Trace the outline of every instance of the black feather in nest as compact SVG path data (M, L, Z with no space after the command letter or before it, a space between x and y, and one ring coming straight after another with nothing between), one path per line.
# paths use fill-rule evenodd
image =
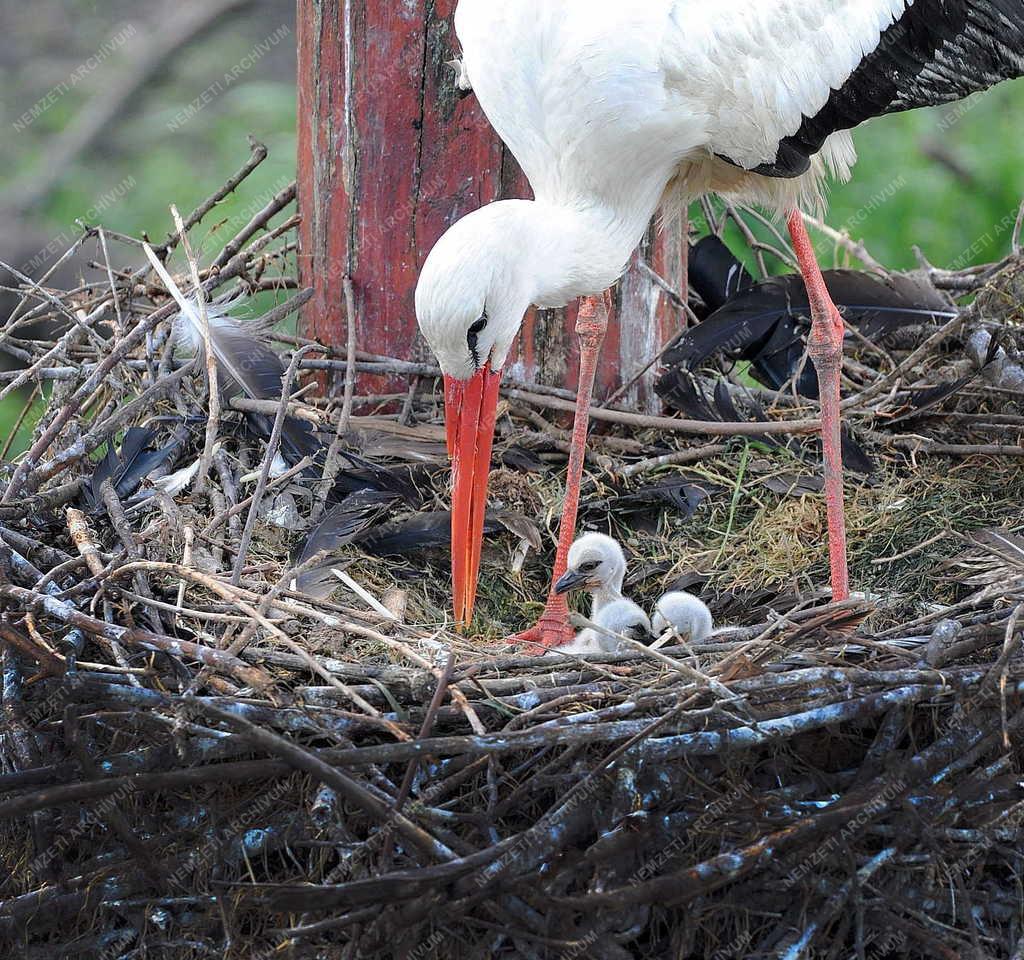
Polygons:
M732 423L759 422L768 422L768 416L754 397L745 398L754 420L740 413L733 400L727 384L721 380L715 383L713 395L709 398L695 378L685 369L676 369L666 373L659 384L659 395L667 405L683 413L691 419ZM747 437L773 448L786 448L797 454L798 447L795 441L782 439L775 435L760 434Z
M110 442L103 458L97 465L88 484L83 488L83 497L90 510L97 510L102 503L101 486L107 479L111 480L115 493L122 500L133 495L149 475L173 459L182 445L176 441L156 450L152 446L157 436L156 431L141 427L132 427L125 434L119 452Z
M327 498L332 502L345 502L345 498L359 491L377 491L398 497L410 506L416 507L421 501L412 478L422 472L417 465L381 466L351 451L340 450L338 454L345 466L339 473ZM317 457L318 467L321 458Z
M330 569L337 564L339 551L345 546L354 546L364 553L377 557L421 558L434 552L451 550L451 511L421 512L397 521L381 522L401 500L395 494L363 489L351 495L339 505L330 510L308 535L296 552L296 564L302 564L322 553L326 554L323 562L300 574L297 580L297 590L325 600L337 585ZM521 516L491 509L485 520L484 535L495 535L507 529L524 538L535 539L524 528Z
M289 466L294 466L307 457L315 460L322 450L322 445L312 425L306 421L293 417L286 417L283 423L279 446L280 453ZM247 429L254 436L268 443L273 431L274 417L246 410L243 414ZM273 400L280 399L280 388L277 397L263 398Z
M751 362L751 375L771 389L779 389L796 375L796 389L801 395L816 399L819 391L813 364L805 360L805 339L809 324L810 312L804 280L798 273L752 282L742 265L717 238L708 237L694 247L699 266L693 283L707 303L720 305L701 323L689 330L665 356L665 365L677 365L692 371L716 354ZM863 271L833 270L823 272L827 286L842 315L867 339L878 342L902 327L948 319L956 315L956 309L922 277L911 275L884 276Z
M499 451L498 455L503 466L522 472L533 473L546 473L549 469L547 464L533 451L521 445L514 444Z
M254 400L280 400L286 369L280 356L258 336L255 327L229 315L228 308L222 304L205 304L207 324L203 323L198 303L185 297L165 266L147 244L144 250L151 264L178 305L180 311L173 324L175 344L199 356L203 355L207 329L218 376L218 385L226 397L242 393ZM315 456L321 445L311 424L295 417L285 417L280 444L280 453L291 466L308 456ZM260 413L245 412L246 422L257 436L270 438L274 418Z
M980 375L997 359L1000 349L1000 337L992 336L985 359L977 369L948 383L943 383L914 393L909 400L910 410L889 421L888 426L893 425L920 417L937 406L972 382Z
M241 323L212 309L209 313L213 349L218 359L218 368L227 396L243 391L250 399L280 400L286 368L280 356ZM364 490L387 491L398 495L412 505L417 499L416 491L407 478L408 473L380 466L350 451L337 451L342 466L327 497L330 502L342 502L349 494ZM311 483L319 482L329 448L320 439L312 424L297 417L286 416L283 421L280 442L280 454L290 467L309 457L313 464L302 475ZM248 431L268 442L272 434L275 417L246 410L243 417Z
M689 284L700 297L705 307L702 318L715 311L731 298L756 283L753 277L720 238L714 235L710 235L691 245L689 251L688 274Z
M358 546L366 553L380 557L390 556L399 557L416 556L432 550L449 550L451 546L451 511L421 512L404 520L382 525L358 540ZM496 517L493 511L488 511L484 525L484 535L494 535L506 528Z
M332 504L342 503L350 494L365 490L373 490L395 494L414 507L421 501L413 478L430 472L429 467L425 472L421 464L405 464L394 466L383 466L353 451L340 448L337 452L340 468L325 498ZM282 456L291 467L307 456L313 461L301 474L303 483L313 489L321 490L323 470L329 450L311 431L301 447L291 443L286 453L285 444L288 433L282 433ZM246 415L244 426L247 432L265 441L270 439L274 418L257 415ZM294 418L288 418L294 423L304 423Z
M768 422L767 414L754 397L746 397L745 401L753 419L743 416L735 405L726 383L720 379L715 385L713 398L709 400L692 374L683 368L676 368L665 373L658 385L659 395L668 406L693 419L723 422ZM844 464L849 470L867 476L873 473L875 468L873 460L852 437L844 424L841 429L841 441ZM756 434L746 438L774 449L785 449L802 460L804 448L795 438L784 439L773 434Z
M687 520L693 517L702 502L718 489L710 485L675 476L660 480L619 496L580 503L583 517L596 521L607 521L609 516L619 518L629 517L630 526L634 529L655 530L661 511L671 509Z
M401 499L396 493L364 489L351 494L344 501L327 512L320 522L311 530L296 554L296 565L305 564L320 554L326 554L322 562L301 572L297 578L297 588L300 592L322 599L330 595L337 583L330 570L336 562L335 556L341 548L354 542L362 534L376 525Z

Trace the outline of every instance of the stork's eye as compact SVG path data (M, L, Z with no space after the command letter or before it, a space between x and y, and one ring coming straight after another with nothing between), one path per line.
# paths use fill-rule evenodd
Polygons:
M479 319L470 326L467 332L467 345L475 366L479 369L480 361L477 344L478 336L486 327L489 320L485 312Z
M588 561L580 564L579 569L581 573L590 573L596 570L601 564L601 560L595 560L593 561Z
M467 332L467 341L470 351L475 353L477 345L477 340L478 336L486 327L488 323L488 316L485 314L470 326Z

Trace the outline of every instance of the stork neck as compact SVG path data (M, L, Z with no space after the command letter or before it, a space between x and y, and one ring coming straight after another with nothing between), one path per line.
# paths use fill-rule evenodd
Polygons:
M604 586L594 591L592 597L592 614L596 615L604 607L614 602L625 599L621 591L621 581L620 583Z
M639 243L654 211L645 209L634 216L623 217L615 210L593 205L564 206L529 201L531 226L528 252L536 284L532 303L542 308L561 307L580 297L600 294L614 284L623 273L635 248Z

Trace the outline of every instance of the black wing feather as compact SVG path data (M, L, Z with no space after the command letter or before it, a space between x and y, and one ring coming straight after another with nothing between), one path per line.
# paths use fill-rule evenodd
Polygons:
M692 371L719 352L735 359L751 361L753 374L765 385L777 390L798 371L804 358L804 336L810 313L806 289L800 275L792 274L766 279L740 291L704 321L688 331L665 357L666 364L679 364ZM895 275L888 277L862 271L832 270L824 273L827 288L846 319L866 337L877 341L901 327L955 317L955 308L925 280L914 275ZM796 386L800 395L817 398L817 382L813 366L805 362Z
M282 357L259 337L256 326L240 322L216 309L209 313L211 335L221 383L228 395L242 391L252 399L280 401L286 369ZM340 457L348 465L339 475L329 498L336 502L353 492L368 489L396 492L412 503L416 492L407 481L396 473L346 451L340 451ZM304 474L308 480L318 479L328 451L310 422L288 415L283 420L279 452L291 467L308 457L315 464ZM251 431L264 440L270 440L275 417L246 410L245 421Z
M754 279L744 266L720 238L712 233L691 246L689 256L689 283L711 311L716 310L738 293L754 284Z
M210 331L218 364L218 373L222 389L229 396L242 390L250 398L260 400L280 400L286 368L279 354L257 336L254 328L225 315L210 313ZM313 427L308 421L289 416L284 419L280 443L280 451L285 460L293 466L305 457L315 457L322 446ZM246 411L245 418L254 433L266 440L271 436L274 417Z
M911 410L889 421L889 426L922 416L927 412L940 404L949 397L954 395L984 372L986 368L994 362L1000 350L1000 338L995 336L991 338L986 356L980 367L970 373L960 377L953 381L919 391L910 397Z
M84 492L86 500L93 509L98 507L102 499L100 488L107 479L111 480L118 498L125 499L135 493L146 477L176 455L181 445L177 440L160 449L150 449L157 435L155 431L141 427L132 427L125 433L120 451L116 451L111 442L104 457L96 467Z
M401 556L416 555L433 549L451 549L451 515L450 511L420 513L401 521L381 526L359 538L358 545L363 551L374 556ZM495 535L505 528L489 510L484 523L484 535Z
M834 132L852 129L873 117L960 100L1005 80L1024 76L1024 0L913 0L899 20L893 23L841 87L832 91L824 107L813 117L806 117L797 133L781 141L777 161L754 171L768 176L785 177L797 176L808 168L808 158L820 151L825 140Z
M297 562L302 565L322 553L336 554L342 547L352 543L362 534L373 527L399 499L395 494L371 490L361 490L353 494L328 512L310 532L297 552ZM338 584L330 569L336 562L336 557L328 556L323 562L299 574L296 587L300 592L322 599L327 598Z

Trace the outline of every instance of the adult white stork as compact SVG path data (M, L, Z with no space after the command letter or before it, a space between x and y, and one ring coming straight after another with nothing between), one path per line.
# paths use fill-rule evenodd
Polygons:
M809 349L819 377L833 597L848 596L839 432L839 380L844 324L825 287L798 208L821 203L826 175L847 176L855 156L849 129L874 116L958 99L1024 72L1024 0L604 0L460 0L455 17L465 75L493 126L518 160L533 187L535 201L497 201L461 219L440 239L425 264L415 298L420 327L445 373L446 418L453 465L453 579L457 620L468 624L474 607L494 419L502 367L528 307L561 307L579 297L581 353L577 416L554 580L561 576L573 537L595 363L607 322L599 295L619 279L658 205L685 203L709 191L762 205L786 218L813 312ZM571 638L564 598L552 593L541 623L523 638L554 644Z

